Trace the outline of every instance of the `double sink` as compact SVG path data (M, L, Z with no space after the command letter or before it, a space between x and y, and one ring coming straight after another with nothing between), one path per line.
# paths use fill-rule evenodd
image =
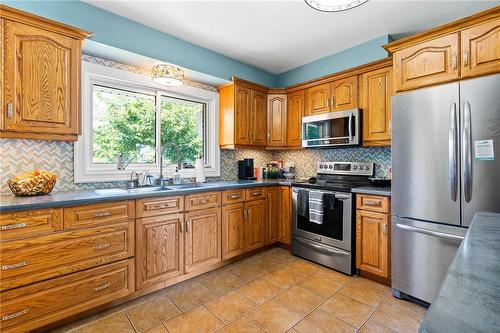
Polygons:
M186 184L163 186L153 186L141 187L126 189L116 188L95 190L95 193L101 195L111 195L115 194L136 193L143 193L160 192L164 191L166 192L170 191L191 189L216 187L220 186L220 183L190 183Z

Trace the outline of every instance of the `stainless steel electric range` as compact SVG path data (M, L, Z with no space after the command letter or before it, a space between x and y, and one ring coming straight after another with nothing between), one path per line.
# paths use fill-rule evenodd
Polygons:
M354 234L355 204L351 190L356 187L365 186L369 184L368 178L374 175L374 163L360 162L318 162L317 169L317 176L312 178L307 182L292 182L292 207L293 211L292 254L302 257L347 274L352 275L354 270ZM322 218L309 219L309 197L313 191L322 193ZM317 196L316 192L312 196Z

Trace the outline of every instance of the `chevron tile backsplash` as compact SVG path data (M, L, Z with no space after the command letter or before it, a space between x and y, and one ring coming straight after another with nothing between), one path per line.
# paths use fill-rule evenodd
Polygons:
M36 169L43 169L56 173L59 178L53 191L91 190L90 189L124 186L122 182L116 182L75 184L73 176L74 164L72 143L13 139L0 139L0 172L1 194L11 194L6 181L17 174ZM391 148L347 148L345 149L306 150L280 151L268 151L247 149L239 150L221 150L221 177L210 177L207 181L232 180L237 180L237 161L246 158L253 158L255 167L262 167L272 160L282 160L295 163L298 178L305 178L315 175L316 161L373 161L376 165L376 175L385 176L391 164Z

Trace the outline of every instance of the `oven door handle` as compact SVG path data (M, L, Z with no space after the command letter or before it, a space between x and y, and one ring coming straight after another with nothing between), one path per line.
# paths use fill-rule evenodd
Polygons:
M293 240L294 240L306 246L314 249L324 254L329 255L334 255L349 256L349 253L347 252L335 249L335 250L330 248L326 248L320 245L315 244L315 243L294 237Z

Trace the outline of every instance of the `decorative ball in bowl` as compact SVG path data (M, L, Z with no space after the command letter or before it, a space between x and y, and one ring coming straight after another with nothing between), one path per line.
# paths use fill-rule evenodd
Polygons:
M41 170L34 170L29 172L19 175L13 177L12 179L8 180L8 185L11 190L15 195L20 196L30 196L47 194L51 192L56 182L57 178L56 174L47 171Z

